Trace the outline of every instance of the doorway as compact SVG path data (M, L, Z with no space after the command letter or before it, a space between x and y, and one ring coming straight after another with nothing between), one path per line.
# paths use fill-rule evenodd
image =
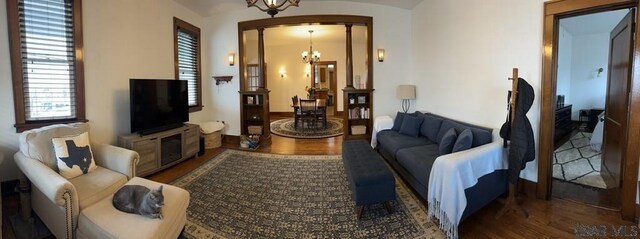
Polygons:
M327 116L336 116L338 107L336 105L338 101L339 96L337 93L337 75L338 67L336 61L322 61L318 62L314 62L311 66L311 80L310 84L316 88L316 92L315 99L326 99L327 105Z
M552 196L568 199L615 210L620 210L620 180L608 180L610 172L603 164L609 161L603 160L605 152L603 145L605 124L611 129L611 124L605 121L605 114L610 78L617 78L609 67L610 56L617 56L611 51L612 37L619 37L619 26L624 17L631 14L629 9L616 10L570 17L560 19L558 29L558 63L556 73L556 99L554 149L552 167ZM619 147L610 146L608 152L619 150ZM628 58L631 50L627 47L624 55ZM622 168L618 165L614 171L619 172Z
M640 64L640 53L634 50L639 48L638 41L631 40L638 36L637 25L632 23L639 17L632 13L625 17L627 23L621 23L619 28L624 30L610 36L611 52L607 88L607 97L605 105L603 140L603 163L611 158L617 163L618 185L621 185L617 200L623 220L634 220L636 213L636 199L638 183L638 160L640 156L640 108L640 71L633 68L633 64ZM565 0L544 2L543 58L540 123L537 194L538 198L548 199L552 196L553 172L552 167L555 149L554 138L556 131L555 127L558 122L556 118L557 102L557 81L559 26L560 20L566 18L623 9L636 9L638 1L625 0L615 1L593 1ZM614 165L612 164L602 163L602 165ZM618 127L611 127L617 123Z

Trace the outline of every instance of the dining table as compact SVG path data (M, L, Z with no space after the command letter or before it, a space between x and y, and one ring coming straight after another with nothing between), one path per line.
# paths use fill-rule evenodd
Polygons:
M327 126L327 99L316 99L316 110L315 114L321 113L320 114L321 119L322 117L323 123L323 127L326 128ZM293 109L294 119L294 129L298 130L297 129L298 125L298 121L302 118L299 118L302 116L302 112L300 112L300 108L299 101L294 104L290 105ZM319 118L317 115L315 119Z

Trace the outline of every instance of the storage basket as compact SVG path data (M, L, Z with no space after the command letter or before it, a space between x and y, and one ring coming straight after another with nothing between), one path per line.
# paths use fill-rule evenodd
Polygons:
M351 134L354 135L362 135L366 134L366 126L362 125L354 125L356 126L351 126Z
M217 148L221 146L221 131L217 131L209 134L203 134L205 139L205 147L206 149L210 149Z
M248 126L248 134L253 135L262 135L262 126Z

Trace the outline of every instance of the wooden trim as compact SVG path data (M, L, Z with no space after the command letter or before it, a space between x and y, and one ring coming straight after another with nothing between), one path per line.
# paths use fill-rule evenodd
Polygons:
M556 93L557 54L556 47L558 43L558 25L561 18L632 7L637 7L638 2L634 0L594 0L590 1L576 0L561 0L557 1L545 2L544 7L543 40L543 53L541 103L540 118L538 171L537 198L549 199L551 195L551 166L553 154L553 140L555 120L554 116L555 106L554 100ZM628 119L628 127L626 147L623 158L625 158L621 202L621 213L624 220L634 220L636 215L635 200L637 190L638 172L638 161L640 157L640 151L637 146L640 145L640 41L635 41L632 72L629 114ZM634 35L638 37L640 30L637 23ZM636 13L636 24L640 19Z
M197 105L189 107L189 113L200 111L203 109L202 96L202 82L201 59L201 44L202 46L201 33L200 28L178 18L174 17L173 20L174 49L174 69L175 79L178 80L179 79L178 58L178 48L177 44L178 40L178 30L180 29L190 34L197 39L197 67L196 65L197 70L196 75Z
M240 136L236 135L222 135L222 142L225 144L230 144L239 145L240 141Z
M50 120L26 121L24 86L23 81L24 77L23 73L21 41L20 31L18 0L7 0L7 13L11 66L15 116L16 122L14 126L18 133L31 129L59 123L86 122L85 99L84 64L82 10L82 0L74 0L72 13L73 25L74 59L75 95L75 111L76 118L72 119Z
M337 110L338 92L337 80L338 76L338 68L337 61L318 61L320 62L315 62L311 66L311 75L310 84L311 86L315 86L315 71L314 67L317 65L332 65L334 66L333 73L331 79L329 83L330 85L329 91L333 93L334 98L333 103L334 105L332 114L336 115L337 114Z

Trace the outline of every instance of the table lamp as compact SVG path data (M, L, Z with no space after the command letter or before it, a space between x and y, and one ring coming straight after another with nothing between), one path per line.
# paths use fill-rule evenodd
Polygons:
M399 85L397 89L397 97L402 100L402 108L405 114L409 110L410 106L410 100L411 100L415 99L416 95L415 89L415 85Z

